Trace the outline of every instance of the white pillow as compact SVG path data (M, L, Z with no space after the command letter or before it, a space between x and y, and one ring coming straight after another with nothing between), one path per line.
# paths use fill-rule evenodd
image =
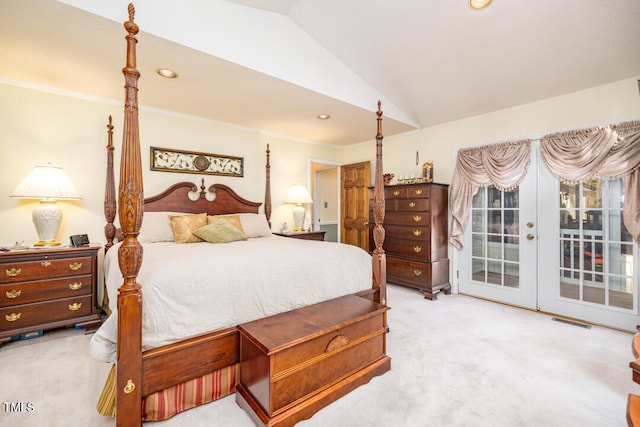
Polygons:
M166 242L174 242L174 235L169 215L181 215L181 213L173 212L144 212L142 224L138 237L138 241L141 243Z
M242 225L243 230L247 238L266 237L270 237L272 234L271 230L264 214L244 213L239 213L240 221Z

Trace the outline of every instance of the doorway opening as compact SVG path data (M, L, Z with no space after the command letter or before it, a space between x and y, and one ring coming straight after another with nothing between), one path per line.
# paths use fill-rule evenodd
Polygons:
M311 195L313 200L312 217L312 229L315 231L325 231L325 241L340 242L340 169L338 164L312 160L310 164L311 176Z

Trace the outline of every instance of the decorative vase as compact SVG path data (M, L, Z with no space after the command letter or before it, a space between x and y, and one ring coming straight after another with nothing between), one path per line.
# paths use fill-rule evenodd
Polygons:
M423 163L422 172L424 182L428 182L429 183L433 181L433 162L431 161L430 161Z

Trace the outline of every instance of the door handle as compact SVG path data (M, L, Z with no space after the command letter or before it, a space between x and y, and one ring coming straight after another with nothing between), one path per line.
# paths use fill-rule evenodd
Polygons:
M526 238L529 240L533 240L534 239L534 235L532 234L527 234Z

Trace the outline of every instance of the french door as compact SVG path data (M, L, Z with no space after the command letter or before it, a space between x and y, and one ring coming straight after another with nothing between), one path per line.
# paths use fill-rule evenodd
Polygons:
M535 196L537 159L532 157L528 172L520 186L512 191L503 192L494 187L481 187L473 199L468 225L465 234L463 250L459 254L458 262L459 274L459 292L532 309L537 309L537 264L536 235L537 225Z
M583 321L633 331L640 320L638 313L638 245L634 243L622 220L624 189L620 180L593 179L579 184L563 184L553 177L539 158L539 145L535 142L532 146L531 163L525 179L518 189L511 192L502 192L492 187L482 188L474 198L470 221L466 231L464 248L459 254L459 292L550 313Z

